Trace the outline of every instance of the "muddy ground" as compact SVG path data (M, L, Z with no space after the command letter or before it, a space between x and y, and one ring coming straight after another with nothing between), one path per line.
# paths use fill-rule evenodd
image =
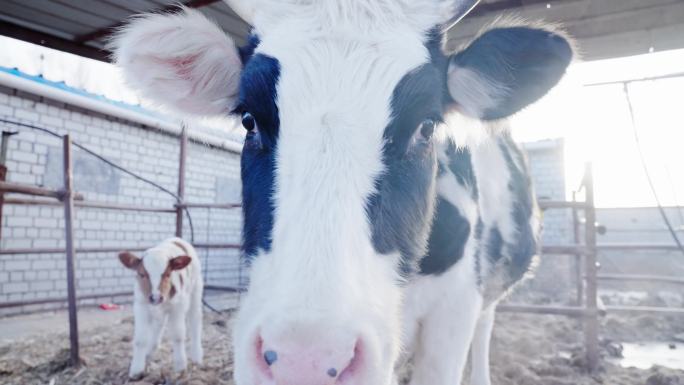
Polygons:
M596 384L625 385L684 385L684 371L656 367L646 370L631 368L625 369L604 360L598 373L591 375L585 372L582 356L581 329L578 321L557 316L498 314L492 349L492 376L495 385L592 385ZM0 384L25 385L70 385L127 384L127 371L130 355L130 338L132 334L132 317L125 317L116 325L95 327L81 332L81 346L84 365L79 369L66 367L68 339L66 333L51 333L29 337L0 346ZM171 385L232 384L231 377L232 359L230 349L229 315L219 315L207 312L205 318L205 363L200 367L194 367L180 377L172 376L170 346L165 342L152 360L146 378L134 384L143 385L160 384ZM602 354L605 358L618 355L620 346L617 342L660 341L672 341L675 336L684 332L684 318L680 316L611 316L602 319ZM674 349L684 349L684 343L674 344Z

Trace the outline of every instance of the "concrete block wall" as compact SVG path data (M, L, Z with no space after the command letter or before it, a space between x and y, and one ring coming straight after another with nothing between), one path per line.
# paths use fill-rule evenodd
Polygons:
M555 303L566 303L575 296L574 291L576 286L575 273L575 267L576 259L572 256L547 255L542 254L533 279L524 282L510 301L517 302L535 302L538 293L544 293L545 300L551 299ZM571 198L566 196L564 149L564 144L562 140L546 140L538 142L524 143L523 147L527 153L531 174L538 200L566 201ZM542 225L542 245L570 244L574 240L571 209L550 209L543 212Z
M564 149L563 140L547 140L538 142L527 143L523 145L528 157L529 164L537 199L542 200L563 201L571 199L566 195ZM567 209L553 209L543 212L543 228L542 239L545 244L566 244L573 241L573 235L571 211Z
M0 117L47 128L62 134L70 133L73 140L172 191L177 191L179 147L179 139L161 131L0 86ZM77 208L75 219L75 247L115 247L150 246L163 239L175 235L175 213L146 213L85 208ZM156 188L120 172L78 149L74 149L74 187L89 201L172 208L175 200ZM0 302L66 297L65 262L63 253L47 254L0 255ZM62 185L62 140L41 132L0 122L0 131L19 131L9 141L7 181L56 188ZM195 203L232 203L240 201L239 155L229 151L191 142L188 149L186 181L186 200ZM64 246L63 211L61 206L4 205L3 211L0 248L7 249L51 248ZM85 295L126 291L133 287L132 274L119 264L116 253L77 253L76 270L78 294ZM198 209L191 209L195 241L199 243L240 243L241 210ZM207 277L210 284L232 286L239 284L239 252L235 250L200 250L199 255L209 267ZM42 305L0 310L0 315L51 307ZM184 221L184 237L191 238L187 217Z

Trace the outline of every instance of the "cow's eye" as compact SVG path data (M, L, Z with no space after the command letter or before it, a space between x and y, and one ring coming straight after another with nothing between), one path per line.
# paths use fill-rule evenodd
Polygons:
M146 278L146 274L141 272L139 274L140 278Z
M242 115L242 119L241 121L243 126L247 131L252 132L256 127L256 121L254 117L251 113L245 111Z
M436 127L436 122L432 119L426 119L421 122L419 126L419 130L421 135L424 139L430 139L434 133L435 125Z

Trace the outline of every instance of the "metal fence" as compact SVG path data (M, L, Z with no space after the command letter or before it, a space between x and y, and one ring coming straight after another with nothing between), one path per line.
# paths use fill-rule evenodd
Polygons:
M684 284L684 279L671 276L621 274L599 274L599 267L596 254L600 251L634 251L638 250L663 251L679 251L678 246L665 244L611 243L597 244L597 236L596 209L594 205L594 183L591 163L586 163L581 189L584 190L585 198L584 202L570 201L539 201L540 208L544 210L555 209L571 209L575 239L575 243L567 245L542 245L542 255L570 255L576 258L576 286L577 298L575 304L566 306L511 304L502 304L497 307L497 311L571 316L580 318L583 322L583 326L586 361L590 371L597 370L599 362L599 333L600 317L608 313L623 312L645 312L684 315L684 308L636 306L604 306L600 303L598 295L598 282L603 281L639 281ZM584 211L585 217L584 233L582 236L578 218L578 211Z

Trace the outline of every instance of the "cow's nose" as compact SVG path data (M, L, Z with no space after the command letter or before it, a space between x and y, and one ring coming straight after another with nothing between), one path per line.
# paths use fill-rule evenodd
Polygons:
M156 296L152 294L151 294L148 299L149 299L149 302L154 305L157 305L162 303L164 297L160 295Z
M260 361L257 365L263 370L262 374L276 385L336 385L347 382L354 374L361 364L362 356L362 347L360 341L339 346L318 346L316 340L304 345L271 346L268 342L260 339L258 345L259 356L256 358Z

